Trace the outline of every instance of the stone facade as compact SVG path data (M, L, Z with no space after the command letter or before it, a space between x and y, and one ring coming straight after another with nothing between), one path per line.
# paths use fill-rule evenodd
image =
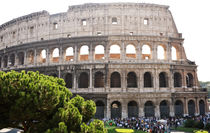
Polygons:
M67 87L75 94L79 94L83 96L87 99L95 100L97 107L96 117L100 118L104 117L111 118L120 117L155 116L160 117L193 115L204 114L208 112L207 103L207 93L201 89L197 78L197 67L195 63L188 60L186 57L181 34L177 31L175 23L168 7L163 5L132 3L110 3L108 4L87 4L74 6L70 6L68 12L51 15L45 11L31 14L15 19L0 26L0 65L2 71L18 70L35 71L57 77L64 78ZM128 52L129 47L134 48L133 52ZM84 47L88 53L82 53ZM159 55L162 48L162 59ZM145 47L150 50L145 53ZM112 49L119 51L113 53ZM99 47L103 49L97 52Z

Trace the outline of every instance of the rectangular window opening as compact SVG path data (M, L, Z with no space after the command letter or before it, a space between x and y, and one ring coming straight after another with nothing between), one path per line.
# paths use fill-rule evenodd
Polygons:
M3 42L3 36L1 36L1 42Z
M144 21L144 25L148 25L148 18L145 18Z
M102 34L99 30L97 33L98 36L101 36Z
M133 35L133 32L128 33L131 35Z
M30 33L33 34L34 30L34 26L31 26L30 29Z
M53 27L54 31L56 29L58 29L58 24L57 23L53 23Z
M86 19L82 19L82 25L85 26L87 25L87 23Z

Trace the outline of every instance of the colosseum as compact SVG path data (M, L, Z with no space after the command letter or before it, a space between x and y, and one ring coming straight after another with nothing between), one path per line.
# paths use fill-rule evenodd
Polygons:
M172 15L169 9L169 6L152 4L138 3L88 3L88 4L69 6L68 11L61 13L51 15L46 11L37 12L17 18L5 23L0 26L0 66L2 71L16 70L37 71L41 73L65 79L67 88L74 94L78 94L88 99L93 99L96 103L97 109L95 118L115 118L138 117L142 116L149 117L153 116L160 117L196 115L203 115L208 112L207 103L207 92L200 87L197 76L197 65L193 62L187 59L183 45L184 40L178 31Z

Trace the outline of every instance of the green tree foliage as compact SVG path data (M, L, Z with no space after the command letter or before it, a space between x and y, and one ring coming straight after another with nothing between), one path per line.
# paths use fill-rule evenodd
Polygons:
M24 130L24 132L31 133L39 133L43 132L50 133L62 133L83 132L83 131L92 133L97 132L106 132L102 121L96 120L92 121L91 123L87 124L91 119L94 115L96 111L96 106L94 102L89 100L85 101L82 97L78 96L72 97L72 93L65 87L65 83L63 79L55 78L51 76L44 75L37 72L27 72L23 71L19 73L14 71L8 72L6 73L1 71L0 74L0 128L11 127L20 128Z

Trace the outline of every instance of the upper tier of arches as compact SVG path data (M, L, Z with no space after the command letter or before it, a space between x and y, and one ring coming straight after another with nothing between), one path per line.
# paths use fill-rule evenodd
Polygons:
M18 18L10 21L0 26L0 49L16 45L45 40L49 40L59 38L66 38L86 36L94 36L125 35L140 35L166 37L181 38L181 34L178 33L175 23L171 14L167 6L151 4L135 3L109 3L99 4L96 3L92 4L86 4L74 6L70 6L67 12L50 15L47 11L38 12L34 13L24 16Z

